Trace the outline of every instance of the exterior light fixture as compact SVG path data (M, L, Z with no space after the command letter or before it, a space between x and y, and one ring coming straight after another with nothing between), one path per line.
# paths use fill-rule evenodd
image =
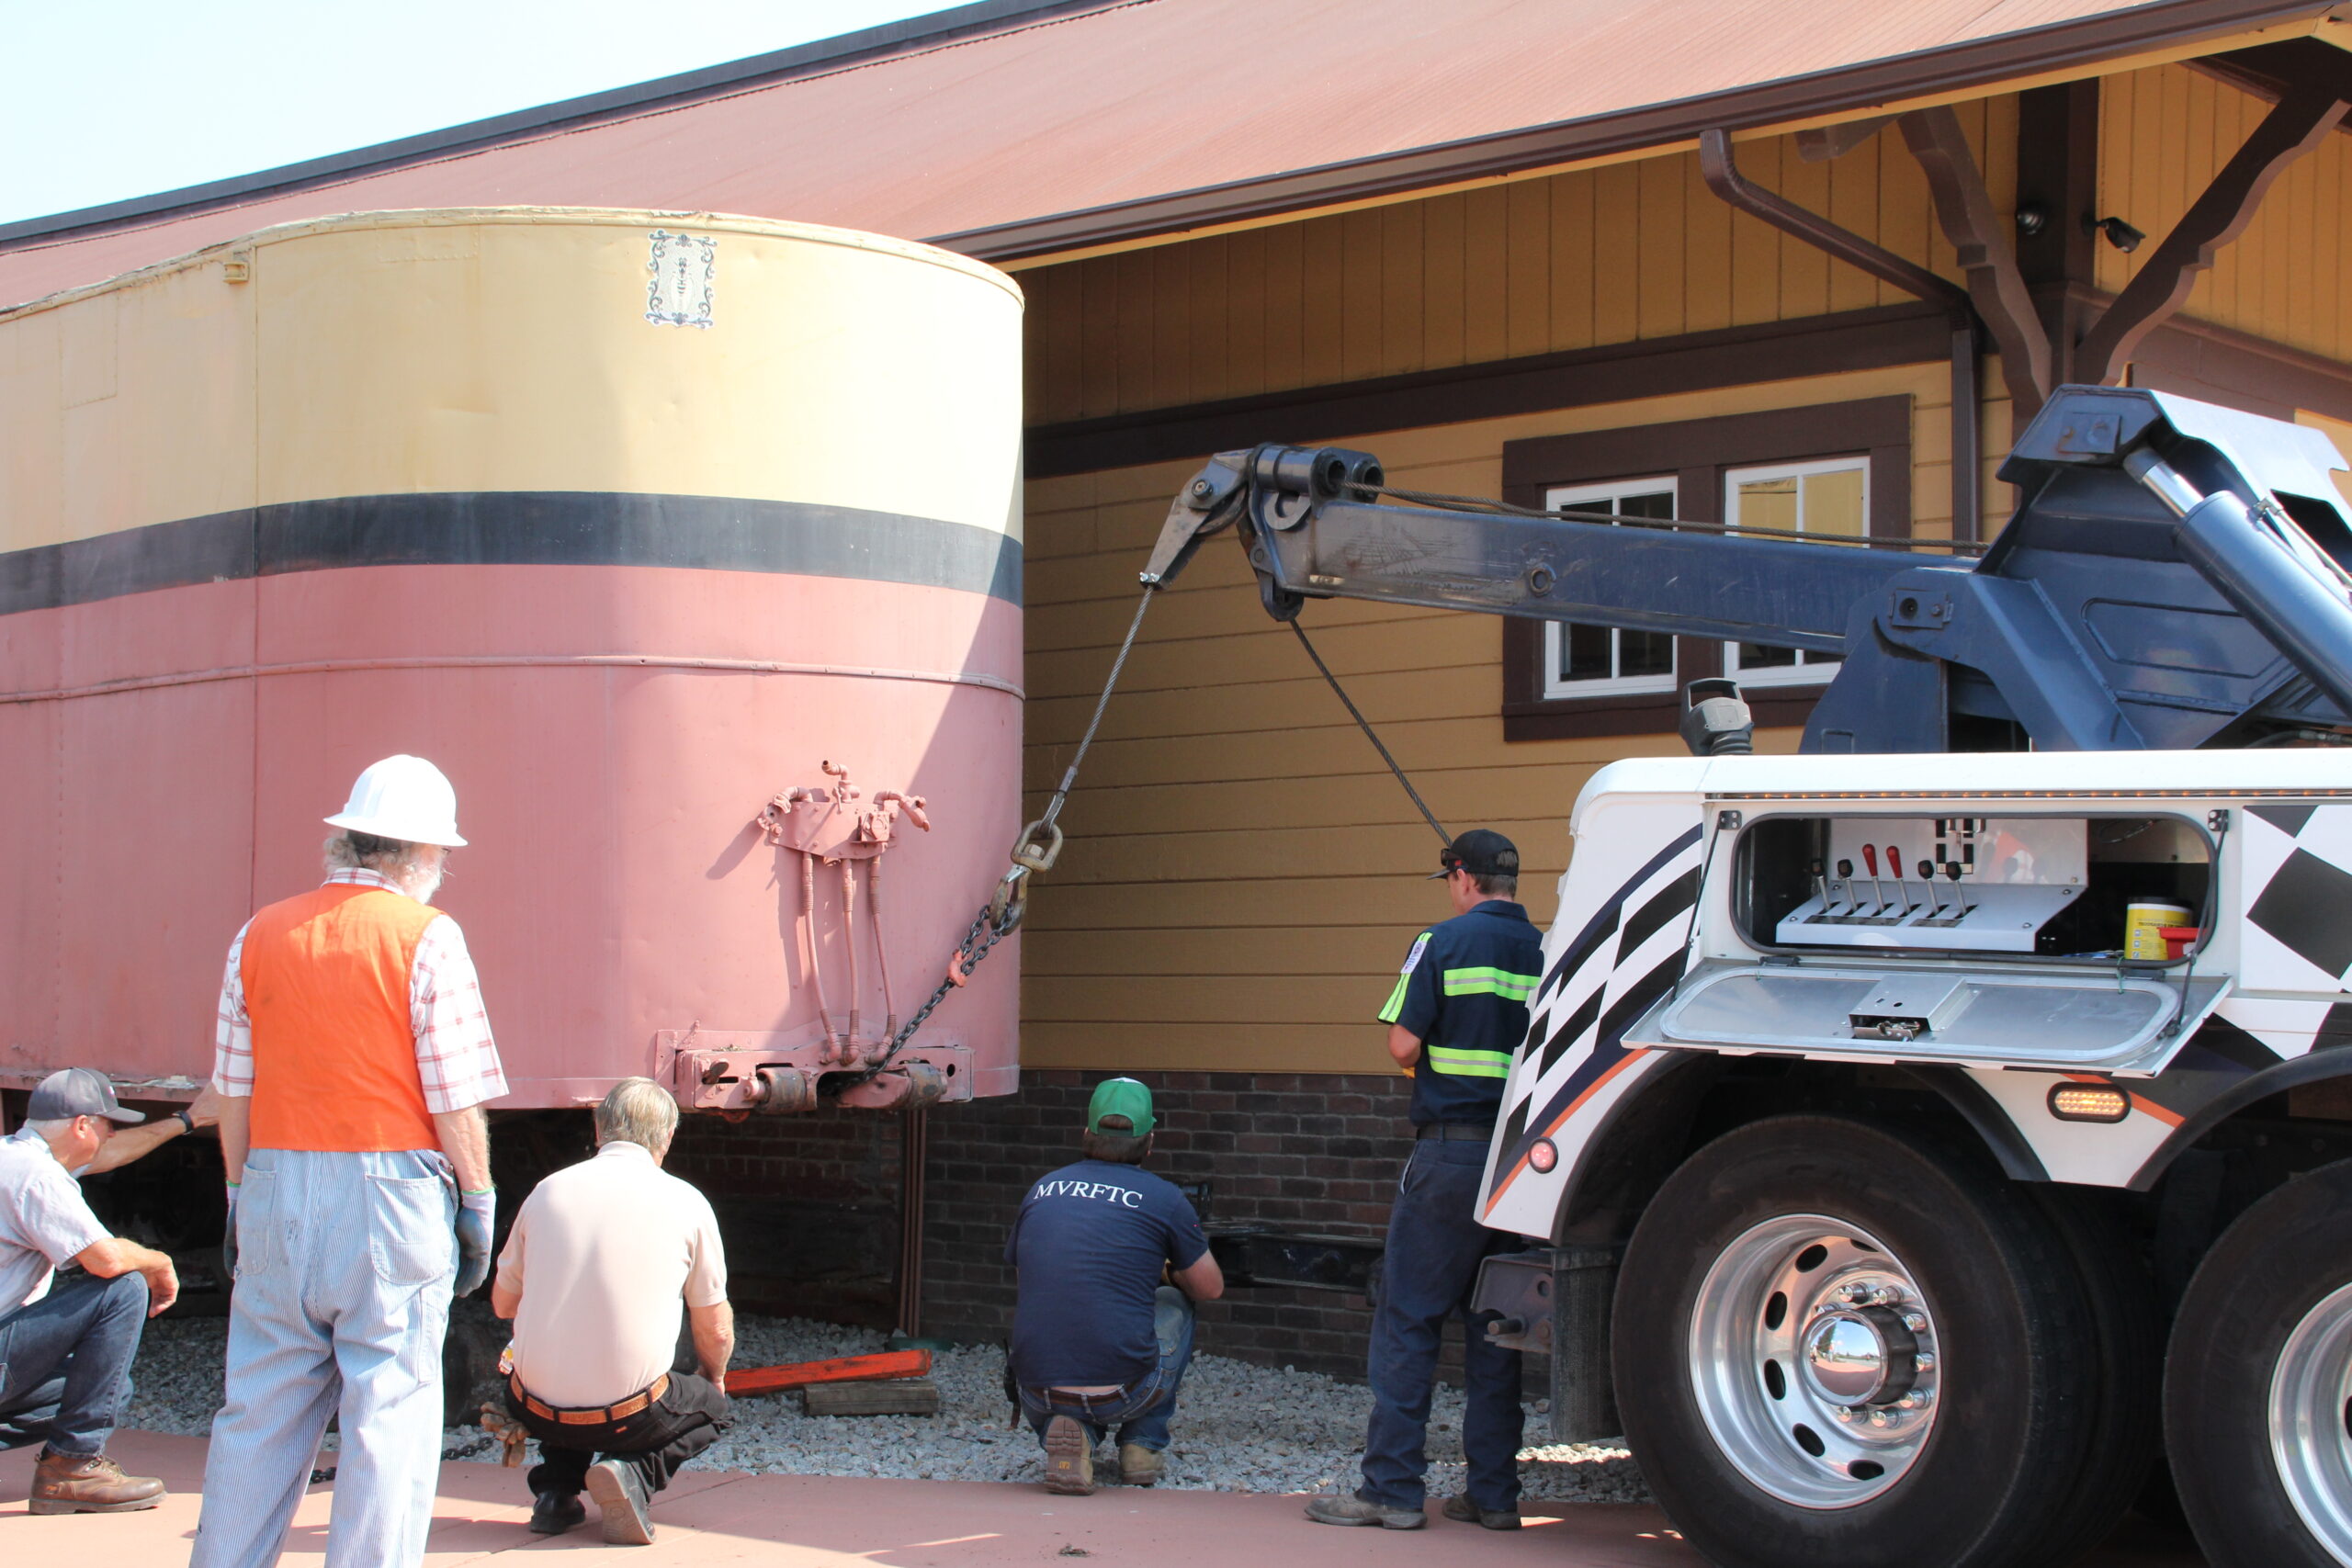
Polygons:
M2089 230L2102 235L2115 249L2126 254L2135 252L2145 237L2144 233L2118 216L2095 219L2086 216L2085 221Z
M2018 205L2013 217L2019 235L2028 238L2036 237L2047 227L2048 211L2039 204L2028 202Z
M1530 1168L1539 1174L1550 1173L1555 1167L1558 1159L1558 1151L1555 1144L1548 1139L1540 1139L1530 1147L1527 1157Z

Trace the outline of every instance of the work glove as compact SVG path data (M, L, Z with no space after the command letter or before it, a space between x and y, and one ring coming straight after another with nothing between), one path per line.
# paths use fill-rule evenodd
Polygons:
M239 1182L225 1181L227 1216L221 1250L225 1289L235 1278L238 1248L237 1237L236 1205L239 1193Z
M458 1296L469 1295L485 1282L491 1266L496 1201L494 1189L479 1191L462 1191L455 1226L459 1256L454 1292Z

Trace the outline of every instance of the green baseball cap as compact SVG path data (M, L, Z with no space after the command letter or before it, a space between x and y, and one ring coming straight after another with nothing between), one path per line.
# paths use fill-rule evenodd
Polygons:
M1155 1125L1150 1090L1142 1083L1130 1077L1114 1077L1102 1081L1093 1091L1087 1111L1086 1131L1091 1134L1102 1133L1101 1122L1105 1116L1118 1116L1127 1119L1136 1136L1149 1135Z

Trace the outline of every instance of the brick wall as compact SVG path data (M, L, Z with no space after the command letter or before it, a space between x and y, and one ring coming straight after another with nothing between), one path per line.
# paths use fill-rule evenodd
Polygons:
M737 1300L748 1307L888 1327L894 1296L900 1119L874 1113L830 1111L731 1124L697 1116L683 1123L671 1167L711 1193L727 1229ZM1160 1125L1149 1168L1173 1180L1209 1182L1211 1219L1255 1221L1287 1230L1378 1237L1408 1144L1402 1077L1197 1073L1136 1074L1152 1088ZM1084 1107L1097 1073L1027 1072L1018 1094L937 1109L930 1114L925 1216L925 1333L964 1342L1002 1339L1015 1298L1013 1274L1000 1261L1007 1226L1027 1188L1040 1176L1076 1158ZM1370 1311L1362 1298L1328 1292L1248 1290L1202 1307L1198 1342L1203 1351L1361 1378Z

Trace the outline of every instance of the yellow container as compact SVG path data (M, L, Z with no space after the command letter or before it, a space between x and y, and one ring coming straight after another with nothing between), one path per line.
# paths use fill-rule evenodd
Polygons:
M2164 962L2171 955L2162 933L2162 928L2190 926L2195 919L2194 911L2176 903L2154 901L2136 901L2128 905L2125 931L2125 956L2133 961Z

